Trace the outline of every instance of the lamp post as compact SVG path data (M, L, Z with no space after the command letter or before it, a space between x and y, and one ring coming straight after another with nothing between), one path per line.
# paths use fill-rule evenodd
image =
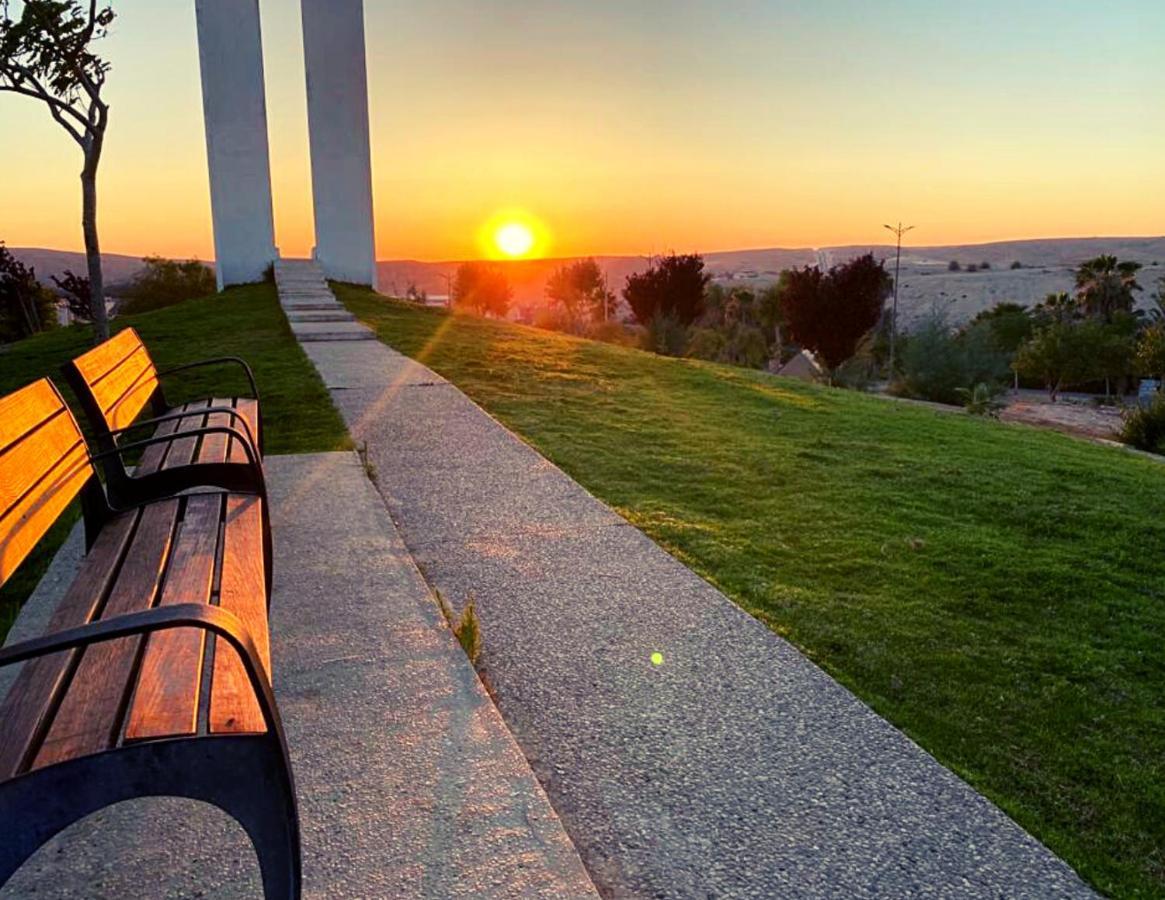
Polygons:
M891 321L889 367L889 374L892 382L895 368L897 317L899 290L901 251L903 235L914 229L916 226L904 226L900 221L897 226L883 225L886 229L894 233L897 239L897 248L894 287L894 292Z

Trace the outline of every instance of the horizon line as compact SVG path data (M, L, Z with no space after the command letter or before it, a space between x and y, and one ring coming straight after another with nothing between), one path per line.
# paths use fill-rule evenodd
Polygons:
M465 262L524 263L567 261L590 258L649 260L673 253L681 255L692 253L703 256L709 256L745 253L782 252L787 253L805 252L814 253L847 249L883 247L894 248L895 242L857 242L824 245L780 246L775 245L706 250L677 250L673 248L661 253L604 253L600 252L565 255L552 255L514 259L491 259L480 257L423 259L415 257L376 257L376 263L414 263L426 265L457 265ZM930 250L946 248L981 248L1004 245L1047 242L1098 241L1142 241L1165 240L1164 234L1105 234L1009 238L961 243L903 243L903 250ZM14 245L4 242L10 251L30 251L84 255L84 249ZM141 260L159 254L101 250L101 256ZM214 258L204 259L196 255L171 257L171 259L196 260L213 266L216 262ZM304 256L281 256L280 259L311 259Z

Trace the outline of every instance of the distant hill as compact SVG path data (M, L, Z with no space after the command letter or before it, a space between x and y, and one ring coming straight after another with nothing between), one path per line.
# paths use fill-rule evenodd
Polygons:
M1141 303L1148 303L1150 291L1165 274L1165 237L1101 237L1077 239L1043 239L946 246L904 246L899 316L905 326L938 309L956 324L999 302L1010 301L1032 306L1051 292L1072 290L1072 271L1081 261L1105 253L1143 263ZM704 253L708 268L719 283L759 287L772 283L783 269L808 265L833 265L869 251L893 264L894 246L886 244L814 248L768 248ZM431 295L445 295L460 261L427 262L412 260L379 261L380 291L403 296L411 284ZM571 259L542 259L498 263L505 268L515 292L516 307L526 314L545 304L544 287L551 272ZM34 267L43 282L67 269L80 273L86 268L82 253L41 249L11 248L16 256ZM606 274L612 290L618 293L629 275L646 269L649 260L636 256L596 256L596 260ZM113 286L129 281L142 266L138 257L105 254L106 281ZM968 266L987 263L991 268L974 272L965 271ZM950 261L957 261L963 271L949 272ZM1023 268L1010 269L1015 262Z
M86 258L84 253L36 248L13 248L9 248L14 256L26 265L33 267L40 282L50 286L52 276L60 277L66 269L80 275L85 275L87 268ZM142 267L141 258L114 254L102 254L103 271L106 284L112 287L129 282Z
M1165 237L1117 237L1073 239L1042 239L966 245L903 247L900 314L904 327L938 309L954 324L971 319L976 313L999 302L1011 301L1033 306L1049 293L1072 290L1072 270L1083 260L1107 253L1144 264L1142 302L1148 303L1149 288L1165 275ZM717 282L758 287L774 282L782 269L808 265L834 265L870 251L892 265L895 249L891 244L792 249L774 248L704 253L705 261ZM460 261L432 262L396 260L378 262L381 292L403 295L412 284L432 295L444 295ZM515 289L515 304L528 310L545 304L544 287L549 274L570 259L500 262ZM618 294L628 275L644 270L648 264L644 257L599 256L595 259L607 275L610 286ZM991 268L974 272L964 271L968 266L987 263ZM958 261L963 271L949 272L950 261ZM1023 268L1011 270L1017 261Z

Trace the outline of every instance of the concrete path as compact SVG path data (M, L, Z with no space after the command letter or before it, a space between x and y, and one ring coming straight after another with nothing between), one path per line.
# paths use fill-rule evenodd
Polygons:
M485 632L482 668L494 696L603 895L615 897L1084 897L1092 894L1070 869L998 810L786 643L653 543L429 370L377 343L305 345L357 440L365 442L382 494L421 571L457 606L475 596Z
M588 876L529 767L449 630L356 455L341 453L267 459L273 510L275 580L271 616L275 688L287 730L301 807L306 898L547 898L596 896ZM233 898L261 896L255 857L242 830L218 810L188 801L151 799L128 802L88 818L49 843L0 892L9 898ZM11 639L37 634L75 568L81 547L78 529L25 609Z

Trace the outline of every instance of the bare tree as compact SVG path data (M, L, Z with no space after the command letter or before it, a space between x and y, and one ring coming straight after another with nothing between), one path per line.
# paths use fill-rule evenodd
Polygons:
M11 0L0 0L0 90L27 96L44 102L53 117L80 146L84 160L82 172L82 226L86 254L95 339L99 341L108 337L98 230L96 178L103 148L109 108L100 95L111 66L92 51L93 43L105 37L115 16L111 6L99 6L97 0L24 0L18 19L12 19Z

